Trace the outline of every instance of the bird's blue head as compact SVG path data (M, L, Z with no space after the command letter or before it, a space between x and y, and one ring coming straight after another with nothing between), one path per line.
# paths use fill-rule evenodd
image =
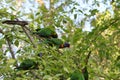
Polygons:
M65 42L64 45L64 47L70 47L70 44L67 42Z

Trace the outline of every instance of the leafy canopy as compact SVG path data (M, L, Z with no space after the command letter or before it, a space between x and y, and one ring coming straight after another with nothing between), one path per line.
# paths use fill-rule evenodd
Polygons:
M10 79L21 80L25 79L27 80L31 79L40 80L70 80L70 79L74 80L72 76L77 76L77 78L82 78L79 80L84 80L82 70L86 65L88 72L89 80L120 80L120 62L119 58L120 54L120 17L119 12L120 14L120 6L119 8L120 0L113 0L111 1L105 0L101 2L96 0L93 0L93 3L88 0L81 1L82 3L90 6L89 8L85 6L81 6L79 3L74 0L62 0L64 1L56 0L50 0L48 4L45 3L44 0L32 1L34 0L21 0L17 1L7 0L0 0L0 7L0 75L6 80ZM57 50L53 47L51 47L40 41L40 38L32 33L38 28L47 28L47 26L53 26L49 29L54 29L57 33L59 38L64 42L69 42L71 46L67 48L61 50ZM39 63L38 68L40 69L34 70L14 70L21 62L27 59L31 59ZM17 21L17 22L22 21L27 21L28 25L23 26L19 25L11 25L1 23L6 20ZM104 11L98 10L103 4L107 7ZM86 26L88 28L89 25L92 30L85 31ZM31 63L35 63L29 60L25 64ZM42 57L36 56L40 53L42 53ZM29 2L31 6L24 4L27 2ZM91 52L91 53L88 60L88 53ZM47 35L52 32L48 32Z

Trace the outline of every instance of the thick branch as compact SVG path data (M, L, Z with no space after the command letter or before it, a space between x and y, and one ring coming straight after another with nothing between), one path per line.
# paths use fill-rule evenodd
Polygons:
M26 21L17 21L11 20L7 20L2 22L3 24L16 25L20 25L20 26L24 25L28 25L28 22Z

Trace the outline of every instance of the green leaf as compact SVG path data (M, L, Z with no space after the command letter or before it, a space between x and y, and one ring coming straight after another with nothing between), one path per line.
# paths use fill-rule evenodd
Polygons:
M67 71L65 72L69 73L69 69L68 71L67 67L62 68L65 70L63 71Z
M6 62L9 64L13 64L15 61L15 59L10 59Z
M78 11L82 13L83 13L83 11L79 9Z
M4 39L0 39L0 48L2 48L2 44L5 44L5 40Z
M93 16L98 12L100 12L96 9L92 9L94 10L90 10L92 16Z
M17 40L16 39L14 44L17 46L19 45L19 41Z
M77 14L74 14L74 19L78 18L77 17Z

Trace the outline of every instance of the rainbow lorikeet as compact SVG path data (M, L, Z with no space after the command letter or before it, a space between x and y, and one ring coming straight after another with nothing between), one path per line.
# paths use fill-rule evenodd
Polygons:
M84 77L84 80L88 80L89 75L88 77L88 71L86 66L82 69L82 73Z
M24 59L26 60L22 60L24 61L20 63L20 65L15 69L21 70L25 70L34 69L38 69L38 63L31 59Z
M75 71L71 74L70 79L71 80L85 80L83 75L82 72L78 71Z
M49 28L43 28L39 29L36 29L36 32L33 32L33 34L36 34L40 36L40 37L49 38L57 38L59 36L57 34L53 29Z
M50 45L51 46L55 46L59 48L63 48L70 47L70 44L66 42L64 43L61 39L55 38L50 38L52 39L47 39L46 38L45 43Z

